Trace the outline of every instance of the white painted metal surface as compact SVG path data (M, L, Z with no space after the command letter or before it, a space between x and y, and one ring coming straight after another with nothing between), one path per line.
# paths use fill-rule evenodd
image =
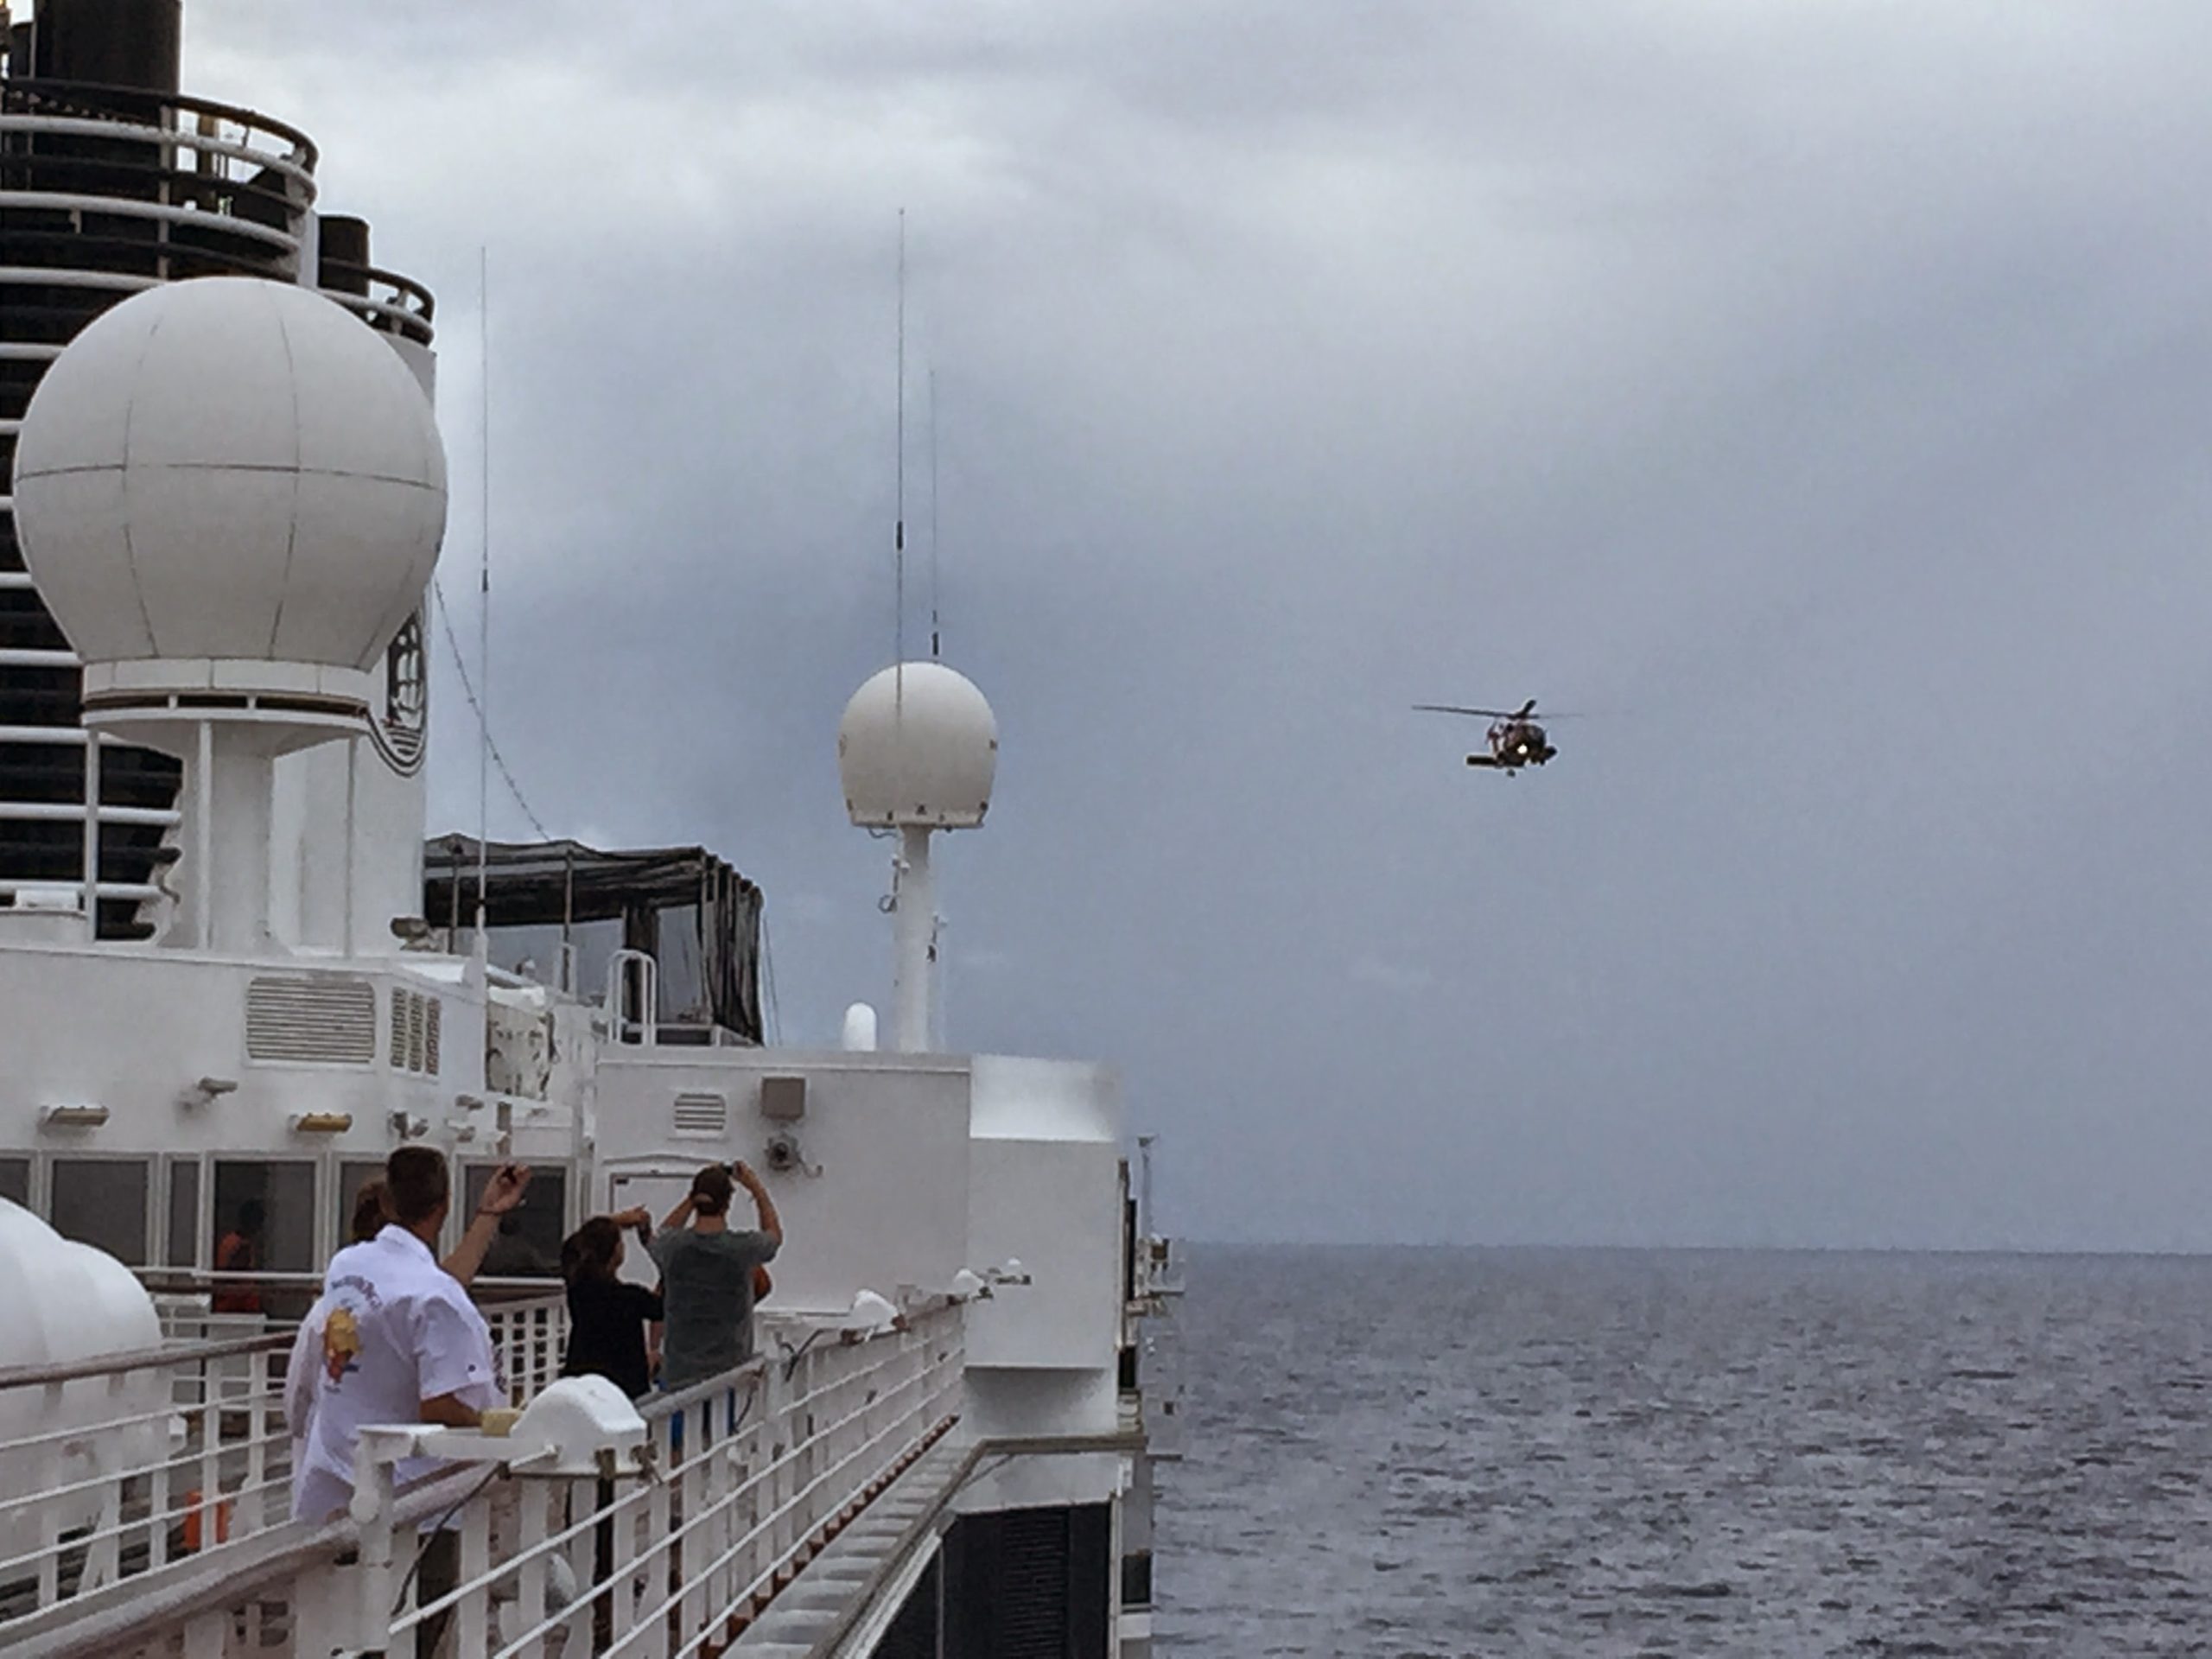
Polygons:
M276 948L271 890L276 757L365 728L372 689L366 673L420 601L443 534L446 466L433 415L413 372L347 313L294 284L227 277L167 284L127 299L88 325L46 371L23 420L16 462L16 515L26 562L48 607L85 663L86 720L182 758L193 814L181 879L186 942L236 955ZM314 827L351 846L352 817ZM350 857L333 883L352 901Z
M91 323L48 368L25 413L15 462L15 509L27 565L65 634L88 664L173 663L174 674L133 677L137 690L296 689L298 677L247 664L312 665L365 671L378 660L426 587L445 526L445 454L421 387L390 350L342 309L298 286L238 277L172 283L132 296Z
M938 966L936 898L928 829L910 824L899 830L901 852L892 898L894 931L894 1000L893 1047L903 1052L925 1052L931 1046Z
M849 816L855 825L884 828L913 825L939 829L978 828L987 813L995 773L998 744L996 721L982 692L961 674L936 662L909 662L883 670L864 683L848 703L839 730L840 773Z
M581 1476L521 1443L416 1427L365 1436L365 1487L357 1487L354 1517L318 1529L289 1523L213 1545L206 1562L168 1560L122 1583L85 1584L67 1618L32 1612L0 1629L12 1655L136 1655L259 1656L277 1636L298 1653L369 1649L409 1651L416 1626L432 1613L451 1613L450 1651L463 1656L545 1654L690 1655L740 1635L957 1421L960 1398L962 1307L942 1304L914 1310L902 1329L860 1340L823 1337L646 1406L644 1467L613 1438L601 1475ZM448 1597L425 1606L415 1592L418 1525L443 1516L459 1533L461 1579ZM393 1491L392 1464L415 1450L480 1460L410 1494Z
M315 296L311 155L217 122L187 130L96 123L98 136L200 154L207 177L270 165L297 189L281 241L302 262L301 284L155 281L41 269L39 279L135 292L56 359L20 435L24 537L41 588L82 658L93 721L183 755L190 781L181 810L32 802L29 810L168 830L187 856L145 886L99 885L102 896L188 901L164 948L86 940L82 886L45 884L0 931L0 1173L50 1211L66 1186L128 1194L101 1220L130 1260L163 1262L204 1290L213 1241L239 1204L216 1189L245 1167L285 1177L315 1211L288 1217L301 1272L245 1274L270 1291L304 1290L338 1243L350 1184L402 1143L436 1146L466 1170L512 1156L557 1175L558 1228L638 1202L665 1212L702 1163L743 1157L766 1175L787 1229L755 1366L649 1413L659 1479L643 1483L479 1471L366 1505L364 1521L312 1533L288 1522L280 1502L290 1452L268 1367L286 1340L261 1319L164 1304L168 1349L85 1376L0 1378L0 1452L38 1465L18 1493L0 1480L0 1531L28 1529L0 1642L12 1652L124 1653L177 1641L191 1656L388 1643L418 1522L453 1510L464 1538L453 1644L461 1655L581 1652L596 1634L615 1653L693 1653L739 1630L757 1648L771 1632L745 1622L917 1457L949 1470L968 1435L1009 1446L912 1510L1121 1502L1143 1407L1116 1379L1128 1336L1119 1085L1100 1067L934 1054L936 908L929 836L982 823L995 781L997 723L977 689L937 663L900 664L861 688L840 727L841 776L854 822L899 833L894 1052L876 1052L874 1015L848 1020L844 1052L690 1048L661 1040L654 957L620 955L611 987L526 988L394 921L422 903L421 781L366 753L385 640L420 595L443 518L443 463L431 418L426 302L371 273L371 295ZM564 1305L543 1295L486 1308L513 1397L535 1398L559 1370ZM7 1417L10 1400L98 1401L104 1461L65 1479L55 1459L82 1424ZM5 1346L14 1320L0 1285L0 1365L49 1357ZM938 1308L929 1298L957 1284L975 1302ZM82 731L19 740L84 745Z

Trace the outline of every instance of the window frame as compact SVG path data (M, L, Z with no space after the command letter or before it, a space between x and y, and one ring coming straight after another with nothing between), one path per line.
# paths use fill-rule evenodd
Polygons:
M147 1270L153 1263L159 1192L160 1158L153 1153L73 1148L48 1150L33 1157L44 1159L47 1165L41 1202L35 1212L59 1235L60 1230L54 1218L54 1173L61 1165L112 1164L137 1166L146 1173L146 1189L142 1217L141 1262L123 1263L135 1274ZM34 1170L34 1191L40 1185Z
M456 1158L451 1160L453 1198L448 1215L449 1249L457 1246L474 1214L469 1191L470 1178L475 1171L494 1172L505 1163L518 1161L512 1157ZM566 1162L547 1165L548 1170L558 1170L563 1193L556 1253L560 1240L565 1240L579 1224L575 1218L576 1193L582 1184L570 1178L573 1173ZM545 1283L559 1284L557 1272L546 1279Z
M373 1168L380 1178L389 1155L371 1155L340 1148L327 1154L324 1189L329 1195L322 1204L322 1223L328 1230L327 1237L318 1233L319 1260L326 1268L331 1257L347 1245L346 1230L350 1221L355 1184L347 1179L347 1167Z
M201 1182L200 1248L207 1251L207 1272L214 1272L215 1249L220 1241L216 1232L218 1176L225 1165L242 1165L255 1168L302 1167L308 1171L310 1183L308 1263L300 1268L264 1266L256 1271L273 1275L296 1274L320 1276L331 1253L322 1248L328 1218L321 1214L327 1154L296 1152L256 1154L222 1152L206 1154Z
M210 1211L213 1185L207 1167L207 1154L203 1153L165 1154L160 1160L157 1233L162 1242L162 1266L174 1270L197 1273L202 1270L202 1256L207 1246L212 1221ZM174 1173L180 1166L191 1166L195 1172L194 1217L191 1233L194 1242L192 1260L180 1262L168 1260L175 1230Z

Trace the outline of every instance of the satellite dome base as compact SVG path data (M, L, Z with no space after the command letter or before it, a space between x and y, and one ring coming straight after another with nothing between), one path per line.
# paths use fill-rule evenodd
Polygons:
M86 665L83 678L84 724L115 737L189 760L197 747L196 728L213 721L257 734L251 740L272 756L368 732L374 677L363 671L266 661L202 658L137 660Z

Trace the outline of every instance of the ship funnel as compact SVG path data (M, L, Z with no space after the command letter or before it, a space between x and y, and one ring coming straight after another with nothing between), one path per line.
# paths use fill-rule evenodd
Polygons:
M30 63L15 73L46 79L171 94L180 91L181 70L181 0L39 0L30 26Z

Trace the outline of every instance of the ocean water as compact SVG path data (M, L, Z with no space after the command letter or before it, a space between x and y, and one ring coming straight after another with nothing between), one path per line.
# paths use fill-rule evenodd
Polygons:
M1197 1248L1180 1320L1189 1414L1186 1460L1160 1470L1155 1586L1157 1650L1171 1656L2071 1655L2212 1654L2212 1259L2124 1257Z

